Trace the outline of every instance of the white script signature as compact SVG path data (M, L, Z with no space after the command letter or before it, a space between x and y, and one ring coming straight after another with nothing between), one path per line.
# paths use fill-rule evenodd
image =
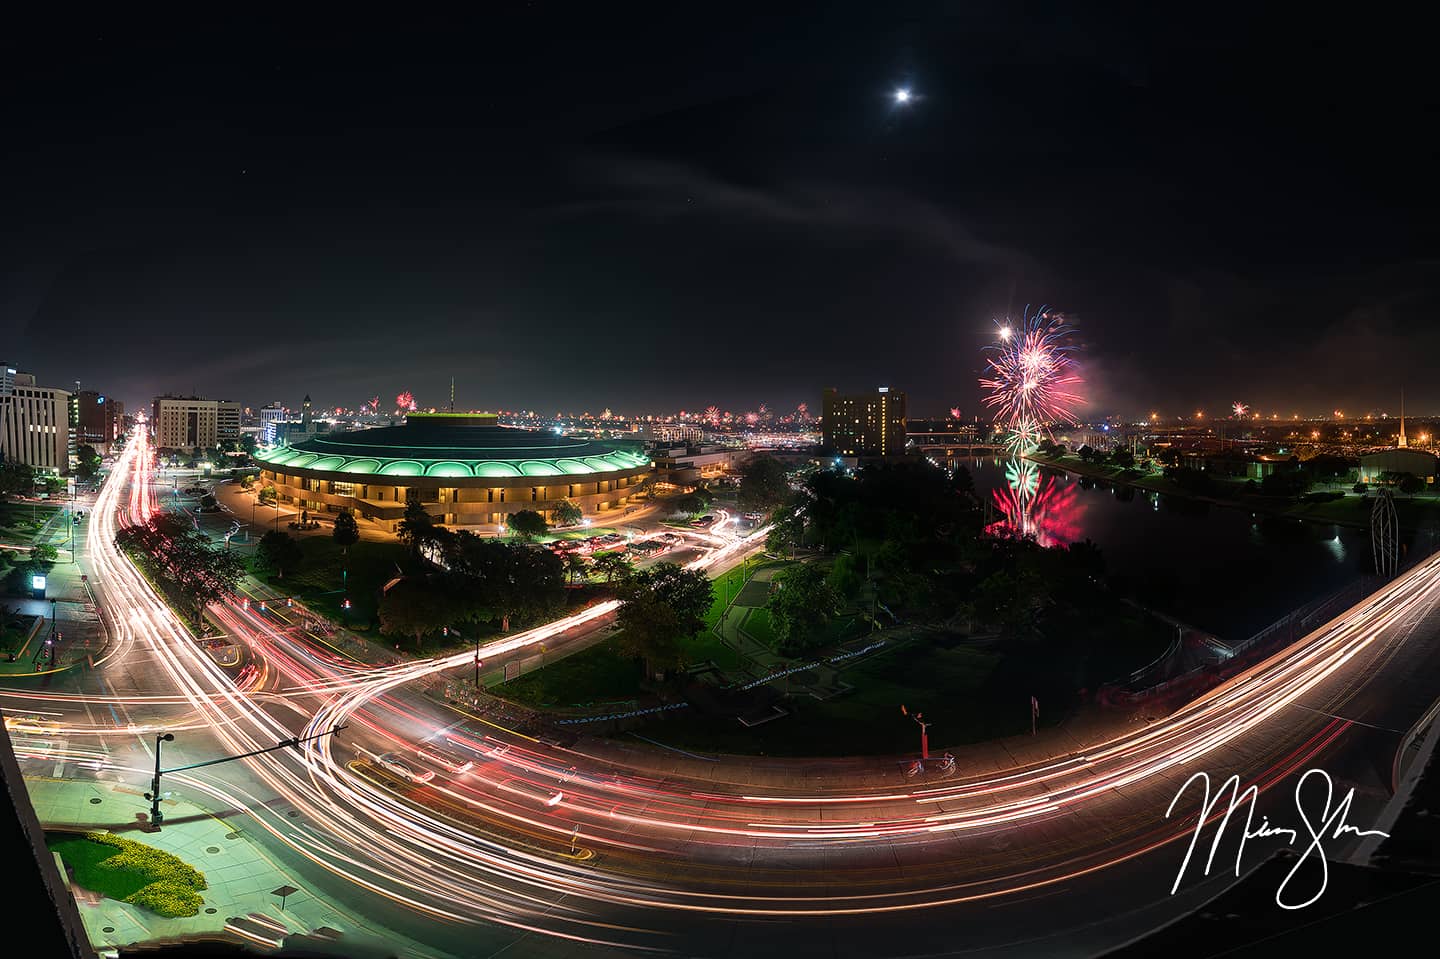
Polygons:
M1308 838L1308 844L1279 886L1275 902L1283 909L1301 909L1316 902L1324 892L1328 883L1328 866L1321 843L1328 839L1337 839L1349 832L1360 837L1390 835L1379 830L1362 830L1346 823L1354 796L1353 787L1332 807L1334 787L1328 772L1311 768L1301 776L1295 787L1295 807ZM1181 798L1193 783L1200 782L1204 790L1202 804L1196 827L1171 891L1172 895L1178 890L1206 824L1228 790L1230 794L1229 803L1216 830L1203 873L1208 876L1231 816L1248 799L1246 817L1235 858L1235 876L1240 876L1240 860L1249 839L1284 837L1287 844L1293 846L1300 840L1300 830L1273 825L1263 815L1258 826L1253 823L1258 790L1254 784L1241 791L1238 775L1229 776L1212 798L1208 773L1196 772L1182 785L1166 812L1166 819L1170 818ZM1293 903L1286 896L1286 891L1313 853L1319 864L1319 885L1312 895L1302 902ZM1319 818L1312 818L1303 795L1312 777L1319 783L1310 789L1310 809L1318 806Z

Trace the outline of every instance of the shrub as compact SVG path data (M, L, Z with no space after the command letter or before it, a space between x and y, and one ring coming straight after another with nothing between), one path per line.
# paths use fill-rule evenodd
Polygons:
M169 853L132 840L106 833L93 832L85 835L89 841L119 849L118 853L104 860L100 865L105 869L130 872L151 882L124 900L171 918L197 915L203 901L198 891L208 888L204 875L192 866Z

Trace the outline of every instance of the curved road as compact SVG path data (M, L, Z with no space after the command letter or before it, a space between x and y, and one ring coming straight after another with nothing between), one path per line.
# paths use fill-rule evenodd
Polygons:
M112 544L116 525L154 509L144 438L126 448L100 495L89 534L93 584L112 617L112 655L79 689L15 707L51 717L68 743L139 785L148 782L152 729L186 730L166 752L167 767L347 727L294 749L166 778L166 785L209 807L241 809L264 834L267 847L332 898L443 954L506 956L604 954L912 956L945 953L1091 955L1158 926L1234 881L1234 841L1205 880L1202 849L1176 894L1170 892L1197 819L1199 792L1189 792L1170 818L1165 814L1182 783L1201 770L1218 782L1233 773L1260 791L1259 809L1275 824L1296 825L1293 788L1303 770L1323 767L1343 790L1357 786L1348 822L1363 829L1377 821L1397 737L1432 700L1440 560L1431 559L1293 646L1162 721L1069 755L983 770L961 749L956 773L921 783L876 773L873 764L693 760L582 741L571 747L535 740L437 704L422 693L427 681L472 667L472 653L380 668L349 662L241 604L213 607L213 616L247 647L248 663L224 666L192 638ZM381 752L413 753L426 738L474 761L463 773L440 769L425 783L406 782L374 761ZM486 659L604 624L614 607L607 603L487 646ZM722 566L763 539L764 530L710 551L696 567ZM1243 865L1254 866L1277 842L1252 839ZM1342 855L1359 841L1350 835L1325 844L1331 855ZM1301 875L1292 896L1319 883L1317 873Z

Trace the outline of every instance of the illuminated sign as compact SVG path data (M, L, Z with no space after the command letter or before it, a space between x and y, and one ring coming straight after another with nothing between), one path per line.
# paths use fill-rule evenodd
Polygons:
M47 582L45 574L32 574L32 589L39 591L45 590Z

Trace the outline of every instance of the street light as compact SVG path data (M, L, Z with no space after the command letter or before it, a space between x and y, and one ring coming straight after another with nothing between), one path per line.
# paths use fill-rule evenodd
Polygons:
M143 797L151 801L150 821L152 825L158 828L163 821L163 813L160 808L161 756L161 743L174 741L173 733L156 733L155 760L154 773L151 792L145 794Z

